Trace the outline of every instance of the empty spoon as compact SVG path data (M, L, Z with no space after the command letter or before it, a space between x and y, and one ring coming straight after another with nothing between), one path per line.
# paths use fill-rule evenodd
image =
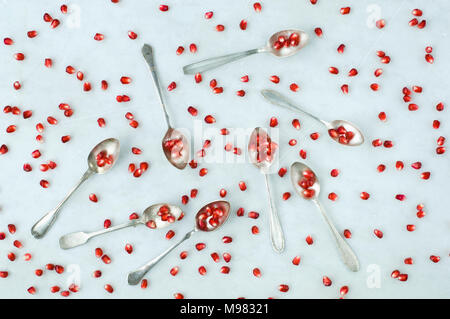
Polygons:
M178 242L173 245L160 255L135 271L129 273L128 278L128 283L131 285L136 285L142 280L146 273L162 259L183 242L191 237L195 232L202 231L209 232L215 230L225 223L229 215L230 205L227 201L216 201L208 204L201 208L196 215L195 220L195 226L193 230L189 232Z
M60 247L63 249L70 249L84 244L93 237L128 227L135 226L141 224L145 224L150 228L157 229L166 227L172 224L182 216L182 211L179 207L164 203L162 204L156 204L149 207L145 210L140 218L132 220L128 222L90 233L82 232L77 232L68 234L61 237L59 241Z
M308 41L308 34L300 30L283 30L272 35L265 46L260 48L231 54L218 57L211 58L185 66L183 69L184 74L194 74L199 73L216 68L223 65L253 54L267 52L279 57L287 57L293 55L305 46Z
M283 107L295 112L299 112L312 118L326 126L328 130L328 135L335 141L343 145L352 146L357 146L363 144L364 140L363 134L361 132L355 125L347 121L341 120L337 120L330 122L325 121L303 110L298 106L293 103L287 98L281 94L273 90L267 89L260 91L264 97L273 104Z
M316 175L307 165L299 162L296 162L291 165L291 181L298 194L305 199L313 201L319 209L324 219L328 225L334 237L344 263L351 271L355 272L359 270L359 261L351 248L338 232L332 222L327 215L323 207L318 198L320 191L320 184Z
M190 154L189 143L185 136L179 131L173 128L172 128L166 106L163 97L160 85L153 58L153 51L151 46L145 43L142 49L142 53L149 67L158 94L159 100L162 106L164 112L166 123L168 128L166 133L162 140L162 146L164 154L169 162L178 169L184 169L188 163Z
M272 198L268 176L268 172L271 165L272 165L276 150L278 146L277 144L271 141L271 139L265 131L261 128L257 127L251 134L248 146L249 157L251 162L264 174L265 179L265 183L268 193L270 208L270 228L271 240L273 248L276 252L281 253L284 249L284 236L277 211Z
M81 185L85 181L95 174L104 174L112 168L119 154L120 146L118 139L110 138L99 143L93 148L88 157L88 169L77 184L62 201L57 207L45 215L32 227L31 232L35 238L42 238L47 232L53 224L58 216L63 205L70 197Z

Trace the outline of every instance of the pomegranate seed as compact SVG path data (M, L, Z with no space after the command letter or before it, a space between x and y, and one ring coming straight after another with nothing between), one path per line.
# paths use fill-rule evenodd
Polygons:
M381 20L377 20L376 23L376 27L379 29L385 28L384 27L386 23L384 19L379 19Z
M329 73L334 74L338 74L339 72L339 70L335 67L329 67L329 69L328 67Z
M253 5L254 9L256 12L260 12L262 8L261 4L259 2L255 2Z
M302 149L303 150L300 150L299 154L302 159L306 159L307 155L306 151Z
M95 255L98 259L99 258L103 256L103 252L101 248L96 248L95 251Z
M396 199L400 201L404 201L406 198L406 196L402 194L397 194L395 197Z
M216 87L213 89L213 93L215 94L219 94L223 93L223 87Z
M298 265L300 264L301 258L300 256L295 256L292 261L293 265L299 266Z
M368 200L370 198L370 194L366 192L361 192L360 197L360 198L364 200Z
M25 55L22 53L15 53L14 56L15 59L19 61L23 61L25 59Z
M40 182L40 186L44 188L48 188L50 184L49 183L47 180L42 179Z
M313 239L309 234L306 238L306 241L308 245L312 245L313 243Z
M50 289L51 293L55 293L60 291L60 287L58 286L52 286Z
M259 268L254 268L252 272L253 272L253 274L255 277L260 278L261 276L261 272Z
M408 265L412 265L413 263L413 259L410 257L404 259L404 263Z
M184 295L180 293L175 293L174 296L175 299L184 299Z
M345 47L345 45L344 44L340 44L337 49L337 52L341 54L344 53Z
M256 226L252 226L251 230L252 234L257 235L255 234L259 234L259 228Z
M430 54L426 54L425 57L425 59L428 63L433 64L434 62L434 57Z
M96 33L94 36L94 40L99 41L105 40L104 39L104 35L99 33Z
M133 120L129 122L129 125L134 128L136 128L140 125L139 124L136 120Z
M199 274L203 276L206 275L207 272L205 267L204 266L200 266L198 269Z
M292 83L290 86L290 90L294 92L297 92L299 90L299 86L295 83Z
M200 73L196 73L194 77L196 83L200 83L202 80L202 75Z
M269 127L276 127L278 124L278 119L275 117L271 117L269 125L271 126Z
M66 143L70 141L71 137L68 135L66 136L62 136L61 139L62 143Z
M94 278L98 278L101 277L102 273L100 270L97 270L93 272L93 276Z
M126 244L125 247L125 251L129 254L131 254L133 252L133 248L131 244Z
M232 238L229 236L225 236L222 238L222 242L226 244L227 244L232 242Z
M27 110L23 112L23 118L26 119L30 118L32 116L32 112L31 110Z
M102 261L106 264L110 264L111 263L111 259L110 258L108 255L104 255L101 257Z
M413 9L412 12L413 15L416 16L422 16L422 10L418 9Z
M351 76L356 76L358 73L358 71L354 68L353 68L348 72L348 76L353 77Z
M196 189L192 189L190 192L190 196L191 198L195 198L197 196L198 192L198 190Z
M438 129L440 126L440 121L436 120L434 120L433 123L433 125L432 125L434 129Z
M114 289L113 288L110 284L106 284L104 287L105 290L109 293L113 293Z
M55 272L59 274L62 274L64 271L64 267L60 265L55 265Z
M382 238L383 236L383 232L377 229L376 230L375 228L374 233L378 238Z
M223 256L224 261L228 263L231 259L231 255L228 253L224 253Z
M197 243L195 246L198 251L199 251L203 250L206 246L204 243Z
M324 286L331 286L332 284L332 282L330 278L326 276L323 276L323 282Z
M253 219L257 219L259 217L259 213L252 211L248 213L248 217Z
M6 133L12 133L16 131L16 127L15 125L11 125L6 128Z
M216 26L216 31L220 32L224 31L225 27L222 25L220 24Z
M431 173L429 172L424 172L421 174L421 178L425 180L428 180L430 177Z
M273 74L270 78L270 81L277 84L280 82L280 78L278 76L274 75Z
M443 111L444 109L444 104L441 102L436 105L436 110L439 111Z
M179 267L174 267L170 270L170 274L173 276L176 276L177 275L179 271Z
M14 42L12 39L7 37L6 39L5 37L3 41L5 45L12 45Z
M410 224L406 226L407 231L411 232L415 230L415 225Z
M373 91L377 91L379 89L379 85L376 83L372 83L370 86L370 87Z
M227 266L222 266L220 270L221 273L224 274L228 274L230 272L230 268Z
M445 147L441 146L441 147L436 148L436 152L439 156L440 155L445 153Z
M335 201L338 197L338 195L336 193L332 192L330 194L329 192L328 199L329 199L333 201Z
M284 293L288 292L289 288L289 286L285 284L280 284L282 285L279 285L278 289L280 292L284 292Z
M184 251L180 253L180 258L183 259L187 258L188 254L187 251Z
M345 229L343 233L345 238L350 239L352 235L351 231L347 229Z
M440 257L438 256L432 255L431 254L430 259L433 263L436 263L440 261Z
M206 20L207 19L211 19L213 17L213 13L211 10L210 12L206 12L204 16Z
M68 6L64 4L60 6L60 9L63 14L67 14L68 10Z
M399 278L398 277L400 274L401 273L397 270L395 270L391 273L391 277L395 279L395 278Z
M33 296L36 292L36 291L35 287L32 286L27 289L28 293L33 294Z
M408 277L408 275L406 274L399 274L398 276L398 280L401 281L407 281Z
M60 21L57 19L55 19L53 20L52 21L50 26L52 26L50 27L54 29L60 25Z
M236 95L241 97L245 96L245 92L246 93L244 90L238 90L236 93Z
M83 89L86 93L87 92L91 90L91 84L89 82L85 82L83 85Z
M239 25L240 29L242 30L246 30L248 22L247 24L247 20L244 19L243 21L242 19Z
M215 118L211 115L207 115L204 119L204 121L208 124L212 124L216 122Z
M396 164L396 169L399 170L403 170L404 166L404 163L401 161L397 161Z
M11 252L9 253L8 253L7 257L10 261L14 261L16 258L15 254ZM3 235L4 237L4 232Z
M13 224L8 224L8 230L10 234L14 234L16 231L16 226Z
M393 142L388 140L386 140L383 144L383 145L385 148L389 148L393 147Z
M315 34L319 37L321 37L323 35L323 31L322 30L320 27L318 27L314 29Z
M46 269L52 271L50 270L54 270L55 266L52 264L46 264Z
M421 29L425 28L426 24L426 20L422 20L417 26L420 30Z
M175 233L173 230L169 230L166 234L165 236L167 240L169 240L174 237Z
M27 34L27 35L29 38L33 38L37 36L38 32L37 34L37 31L33 30L32 31L28 31Z

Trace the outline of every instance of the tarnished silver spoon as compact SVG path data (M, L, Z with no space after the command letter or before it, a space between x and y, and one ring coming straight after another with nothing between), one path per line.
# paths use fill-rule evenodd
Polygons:
M308 43L308 34L300 30L284 30L273 34L269 39L266 45L260 48L231 54L218 57L211 58L185 66L183 69L184 74L194 74L199 73L216 68L223 65L257 53L270 53L278 57L287 57L296 53Z
M291 173L291 181L295 190L296 190L299 195L305 199L313 201L319 209L325 221L329 227L333 236L334 237L344 263L351 271L355 272L359 270L359 262L355 254L351 248L338 232L332 222L327 215L324 208L318 198L320 191L320 184L316 175L307 165L299 162L296 162L291 165L290 175Z
M264 175L266 188L268 193L270 209L270 230L272 246L276 252L281 253L284 249L285 244L284 235L276 208L274 203L272 197L268 175L268 172L275 156L278 146L273 142L271 140L267 133L261 128L257 127L251 134L248 146L248 151L250 160Z
M142 224L146 224L148 227L156 229L167 227L179 219L182 214L181 208L169 204L164 203L160 204L156 204L149 207L145 210L139 219L135 219L128 222L97 231L88 233L84 232L77 232L68 234L61 237L59 241L60 247L63 249L70 249L84 244L93 237L128 227L135 226Z
M173 128L172 128L166 106L163 97L154 61L152 47L145 43L142 49L142 53L149 67L157 92L161 104L164 112L166 123L168 128L166 133L162 140L162 146L164 154L169 162L178 169L184 169L189 161L190 153L189 143L185 136L179 131Z
M337 120L330 122L325 121L303 110L298 106L293 103L287 98L281 94L273 90L265 89L260 92L267 100L273 104L277 105L295 112L298 112L304 115L306 115L326 126L328 130L328 135L335 141L343 145L352 146L356 146L360 145L364 143L364 137L360 130L353 124L347 121L343 120Z
M88 179L95 174L103 174L111 169L116 161L120 151L120 145L118 139L110 138L99 143L93 148L88 157L88 169L77 184L62 201L57 207L45 215L32 227L31 232L35 238L42 238L47 232L53 224L58 216L63 205L78 188Z
M190 238L193 234L199 231L209 232L215 230L224 224L229 215L230 205L227 201L214 201L201 208L196 215L195 220L195 226L193 230L189 232L178 242L173 245L160 255L141 267L134 271L129 273L128 278L128 283L131 285L135 285L140 282L148 271L173 250L186 240Z

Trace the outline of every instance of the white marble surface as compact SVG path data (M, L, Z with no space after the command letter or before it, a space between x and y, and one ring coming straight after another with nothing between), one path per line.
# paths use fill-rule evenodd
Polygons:
M16 43L11 47L0 45L1 76L0 83L1 104L34 110L31 120L0 113L0 144L6 143L11 150L0 158L0 231L7 232L7 224L14 223L19 231L0 242L0 270L9 270L9 277L0 281L0 297L40 298L61 297L50 294L49 287L56 285L66 288L75 272L61 275L48 272L38 279L33 270L51 262L80 270L81 290L70 298L172 298L176 291L188 298L337 298L340 286L350 286L349 298L449 298L449 239L448 154L435 155L436 138L441 135L449 137L448 110L438 113L434 107L440 101L448 103L449 39L448 1L320 1L313 7L308 0L262 1L262 13L253 12L252 1L163 1L171 7L167 13L160 12L156 1L121 0L116 6L108 0L98 1L81 0L68 3L72 11L79 9L80 25L76 26L59 12L60 1L3 0L0 4L0 38L11 36ZM308 151L307 163L314 167L322 182L322 199L339 230L350 228L354 236L349 241L360 259L362 269L357 273L347 272L340 260L328 230L313 206L293 193L288 177L270 176L286 239L286 251L280 255L273 252L269 241L268 208L262 175L249 164L204 164L210 171L206 177L198 178L198 170L178 171L167 164L161 151L160 140L166 128L149 73L140 53L141 45L147 42L154 47L163 87L176 80L179 88L165 95L176 126L192 129L195 123L185 109L192 104L199 109L198 120L211 113L218 119L215 127L248 128L267 126L270 116L277 116L280 122L281 166L288 166L297 159L300 148ZM68 232L101 228L106 217L117 223L125 221L131 212L141 212L150 204L167 201L181 206L180 197L196 186L200 194L185 207L186 218L173 227L177 234L170 242L163 238L166 230L152 231L143 226L92 240L88 245L68 251L59 249L58 238ZM283 60L267 55L255 56L204 74L200 86L182 73L181 66L204 58L260 46L276 30L299 27L311 35L311 42L301 53ZM216 199L220 188L227 188L234 215L222 229L212 234L199 234L180 247L148 274L149 289L127 286L126 273L159 253L192 228L195 212L206 202ZM121 140L122 152L116 167L109 174L92 178L68 202L57 223L44 239L36 240L30 234L30 228L41 215L54 207L85 170L87 153L97 142L112 135ZM289 96L308 110L327 119L349 119L363 129L369 141L359 148L345 148L331 142L322 128L310 120L276 108L264 101L258 91L264 88L274 88ZM408 112L402 100L401 87L415 85L424 86L424 93L413 95L420 111ZM83 93L81 83L63 71L69 64L83 71L94 87L90 93ZM39 146L35 139L35 124L46 119L49 114L61 121L53 128L46 124L45 143ZM428 24L424 31L408 27L412 8L421 7ZM143 160L151 162L151 169L137 180L127 173L127 164ZM224 275L218 271L226 263L215 264L208 255L214 252L231 252L230 274ZM409 164L421 160L424 169L433 172L430 180L423 182ZM396 145L391 149L375 149L369 144L373 138L392 139ZM367 22L376 11L388 22L383 30L367 26ZM61 26L53 30L41 19L45 11L62 20ZM378 66L384 69L378 92L372 92L368 85L376 80L372 73ZM95 247L101 247L114 261L106 266L93 255ZM76 112L71 119L65 118L57 108L60 102L68 102ZM56 171L41 173L37 167L45 160L55 160L58 164ZM258 220L234 216L239 207L262 214ZM207 84L215 77L226 92L213 96ZM390 274L395 268L410 274L407 283L391 279ZM433 45L435 62L432 66L424 61L425 45ZM131 128L123 116L128 111L133 112L140 125L138 129ZM393 61L383 66L374 53L384 49ZM425 203L426 217L419 221L415 215L417 203ZM129 94L133 101L121 104L114 101L117 94ZM303 128L297 133L290 124L294 117L300 118ZM133 83L124 87L119 81L122 75L132 76ZM18 63L11 56L16 52L25 52L26 60ZM38 160L31 159L30 153L38 147L44 155ZM339 89L344 82L350 84L350 95L344 96ZM51 181L50 189L42 189L38 183L43 177ZM44 68L43 61L47 56L54 59L53 69ZM35 39L28 39L25 32L33 28L40 33ZM105 92L100 90L99 81L107 79L111 87ZM435 118L443 121L440 130L433 130L430 125ZM376 117L381 110L387 112L388 122L382 123ZM101 116L107 120L107 128L99 128L95 120ZM280 85L273 84L267 79L275 73L281 77ZM34 170L27 174L21 169L24 162L32 163ZM333 191L340 195L336 203L327 200L327 194ZM127 37L127 30L134 30L140 36L133 42ZM17 133L5 134L5 127L17 123ZM206 242L207 248L198 253L193 246L198 242ZM368 191L372 196L367 202L358 198L361 191ZM106 39L100 43L92 39L96 32L104 33ZM202 278L196 270L201 264L206 266L208 274ZM319 25L324 31L324 36L318 39L312 31ZM352 66L358 69L359 75L349 79L347 72ZM404 171L395 171L395 160L404 160ZM346 52L340 56L335 50L340 43L346 43ZM317 130L323 135L316 141L310 141L309 134ZM223 235L233 236L233 243L225 245L220 241ZM331 288L321 284L324 274L333 280ZM123 250L126 243L133 243L134 251L130 256ZM172 266L180 266L179 274L174 278L168 273ZM342 171L338 178L330 178L329 173L333 167ZM351 5L351 14L339 15L339 8ZM337 76L327 73L331 64L342 71ZM19 92L12 89L14 80L21 80L23 87ZM288 90L293 81L302 87L296 94ZM375 227L384 231L384 238L378 240L373 233ZM102 288L107 282L116 289L112 296ZM88 194L96 192L100 200L96 204L89 201ZM393 198L396 193L406 194L407 200L401 203ZM302 259L300 266L292 266L291 259L298 254ZM69 143L61 144L60 137L68 133L73 137ZM289 284L289 293L278 292L278 284ZM141 147L143 155L131 155L131 146ZM248 19L247 31L239 30L240 19ZM377 174L376 167L381 163L388 165L385 173ZM248 190L242 193L238 187L239 180L247 182ZM19 257L12 263L5 257L10 250ZM254 267L261 268L262 277L258 279L251 274ZM187 260L179 260L178 253L183 250L190 252ZM255 236L250 233L251 225L257 225L262 232ZM429 259L430 255L441 255L441 261L434 265ZM187 47L194 41L199 51L192 55ZM25 247L17 250L12 244L15 239L21 240ZM316 241L308 247L304 239L310 233ZM32 285L38 289L35 296L28 295L26 289ZM214 10L214 19L204 20L203 13ZM215 24L224 24L226 29L222 34L215 31ZM187 49L180 57L174 53L180 44ZM102 269L103 277L94 280L92 271ZM287 145L289 138L297 138L299 142L294 148ZM284 202L280 196L290 190L293 196ZM244 88L248 94L242 99L234 94ZM416 224L416 231L407 233L405 225ZM22 260L25 252L33 253L31 262ZM243 74L250 75L250 83L240 83ZM405 257L414 258L414 265L404 265ZM375 288L372 284L373 277L379 281Z

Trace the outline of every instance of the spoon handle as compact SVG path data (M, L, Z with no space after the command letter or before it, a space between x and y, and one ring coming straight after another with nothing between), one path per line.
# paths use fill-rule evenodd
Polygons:
M346 266L352 271L355 272L359 271L359 263L358 259L355 254L351 248L338 232L333 224L327 215L324 208L321 203L317 200L313 201L318 207L322 215L329 227L335 239L343 261Z
M83 232L76 232L64 235L59 240L60 248L64 249L68 249L83 245L90 239L96 236L128 227L135 226L140 223L139 220L133 220L127 223L121 224L104 229L94 232L89 233Z
M241 52L211 58L191 64L184 66L183 69L184 74L192 74L201 73L218 67L223 65L237 60L254 54L259 53L264 51L264 49L252 49L254 50L249 50Z
M161 254L143 266L134 271L129 273L128 276L128 284L131 285L136 285L142 280L146 273L162 259L178 246L186 240L190 238L190 237L198 230L194 229L193 230L187 233L180 241L176 243Z
M323 124L326 126L328 125L328 122L324 121L313 115L305 111L298 106L293 103L287 98L278 92L273 90L267 89L263 89L261 92L264 98L273 104L277 105L295 112L299 112L310 117Z
M147 63L151 73L158 95L158 97L162 106L164 112L165 118L168 128L171 128L170 120L164 100L156 69L155 62L154 64L153 50L151 46L147 44L143 44L145 45L142 48L142 53Z
M277 253L283 252L285 244L284 236L283 232L277 211L273 201L271 192L269 184L268 175L264 174L265 178L266 186L268 193L270 208L270 228L271 240L273 248Z
M38 239L42 238L52 226L58 216L63 205L71 196L94 172L88 169L84 174L80 180L75 186L58 205L56 208L49 212L45 215L32 227L31 232L34 237Z

